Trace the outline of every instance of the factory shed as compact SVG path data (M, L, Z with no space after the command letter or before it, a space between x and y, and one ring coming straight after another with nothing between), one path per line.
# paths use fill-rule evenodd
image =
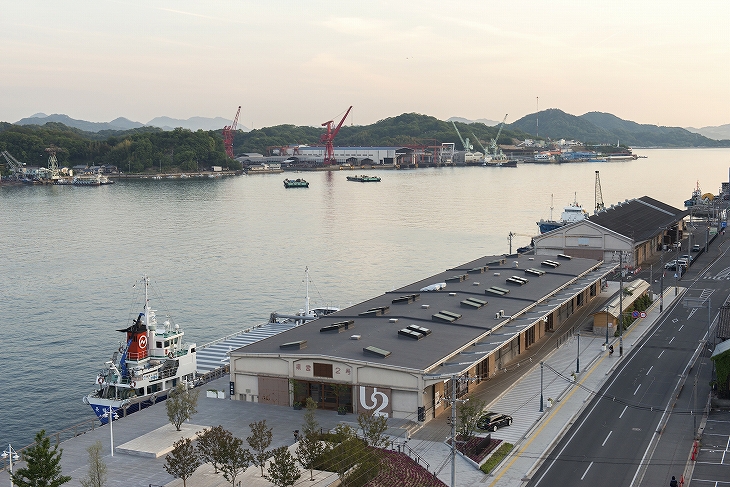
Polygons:
M447 405L443 398L450 393L447 379L453 376L473 378L477 381L488 380L500 370L519 360L521 354L552 332L599 293L601 282L617 265L599 260L557 255L553 256L487 256L389 292L231 352L231 397L238 400L256 401L281 406L293 406L310 397L323 409L362 412L370 411L396 418L427 421L444 411ZM457 397L468 393L470 381L458 381Z

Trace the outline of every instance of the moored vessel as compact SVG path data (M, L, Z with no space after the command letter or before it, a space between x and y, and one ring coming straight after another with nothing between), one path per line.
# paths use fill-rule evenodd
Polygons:
M560 220L552 220L552 213L553 207L551 201L551 216L549 220L540 219L537 223L541 234L554 230L568 224L580 221L586 219L588 215L587 213L577 201L576 197L573 203L565 207L561 215Z
M142 280L144 291L144 307L131 326L116 331L125 333L125 339L97 375L96 380L97 388L82 399L85 403L90 405L102 424L107 424L110 414L127 415L167 398L168 392L180 383L194 384L196 369L196 345L183 343L184 333L177 324L173 324L168 320L161 324L157 322L155 311L150 306L148 293L149 280L146 275Z

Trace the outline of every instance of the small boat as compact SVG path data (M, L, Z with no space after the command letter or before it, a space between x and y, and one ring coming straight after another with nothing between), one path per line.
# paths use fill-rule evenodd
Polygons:
M347 176L347 180L349 181L364 182L380 182L382 178L375 176L360 175L356 176Z
M576 197L573 203L565 207L561 215L561 220L552 220L552 213L553 207L551 201L551 216L550 220L541 220L537 222L541 234L554 230L568 224L580 221L585 219L589 216L587 213L578 202Z
M116 331L126 333L126 338L98 373L96 379L97 389L83 397L83 402L90 405L102 424L107 424L110 414L119 415L127 415L166 399L168 394L178 383L193 384L195 379L196 365L196 345L183 343L184 333L177 324L173 324L168 320L161 324L156 321L155 310L151 309L148 295L149 279L145 275L142 280L144 291L144 308L130 326Z
M78 186L98 186L103 185L114 184L114 181L109 179L105 176L98 174L93 175L83 175L75 176L72 181L72 184Z
M515 160L505 160L503 161L485 161L482 165L486 167L517 167L517 161Z
M306 180L298 178L298 179L294 180L286 179L284 181L284 187L287 188L308 188L309 184Z
M276 312L270 313L270 323L283 323L294 322L297 326L320 317L334 313L340 310L338 307L322 305L322 306L311 307L310 303L309 288L310 279L308 271L308 267L305 267L305 276L304 280L306 284L306 294L304 307L294 314L283 314Z

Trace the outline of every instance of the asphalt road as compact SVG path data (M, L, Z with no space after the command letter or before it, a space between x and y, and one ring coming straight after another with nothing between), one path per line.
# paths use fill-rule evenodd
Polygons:
M575 422L527 485L534 486L572 485L589 484L593 487L606 486L647 486L668 485L673 474L679 479L683 472L707 402L711 372L710 352L712 345L706 343L709 317L714 320L720 307L730 293L730 256L725 253L723 237L718 237L678 282L686 288L683 298L665 311L653 329L633 347L624 347L625 357L621 360L610 378ZM673 272L669 286L674 284Z

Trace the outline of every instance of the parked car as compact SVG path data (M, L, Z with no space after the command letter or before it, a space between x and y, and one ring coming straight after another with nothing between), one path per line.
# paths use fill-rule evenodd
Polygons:
M693 251L691 252L699 252L701 250L701 246L698 244L694 244L691 250Z
M664 266L665 269L670 270L676 270L677 266L677 261L676 259L666 263Z
M511 425L513 420L512 416L494 412L487 412L477 420L477 427L480 429L495 432L498 428Z

